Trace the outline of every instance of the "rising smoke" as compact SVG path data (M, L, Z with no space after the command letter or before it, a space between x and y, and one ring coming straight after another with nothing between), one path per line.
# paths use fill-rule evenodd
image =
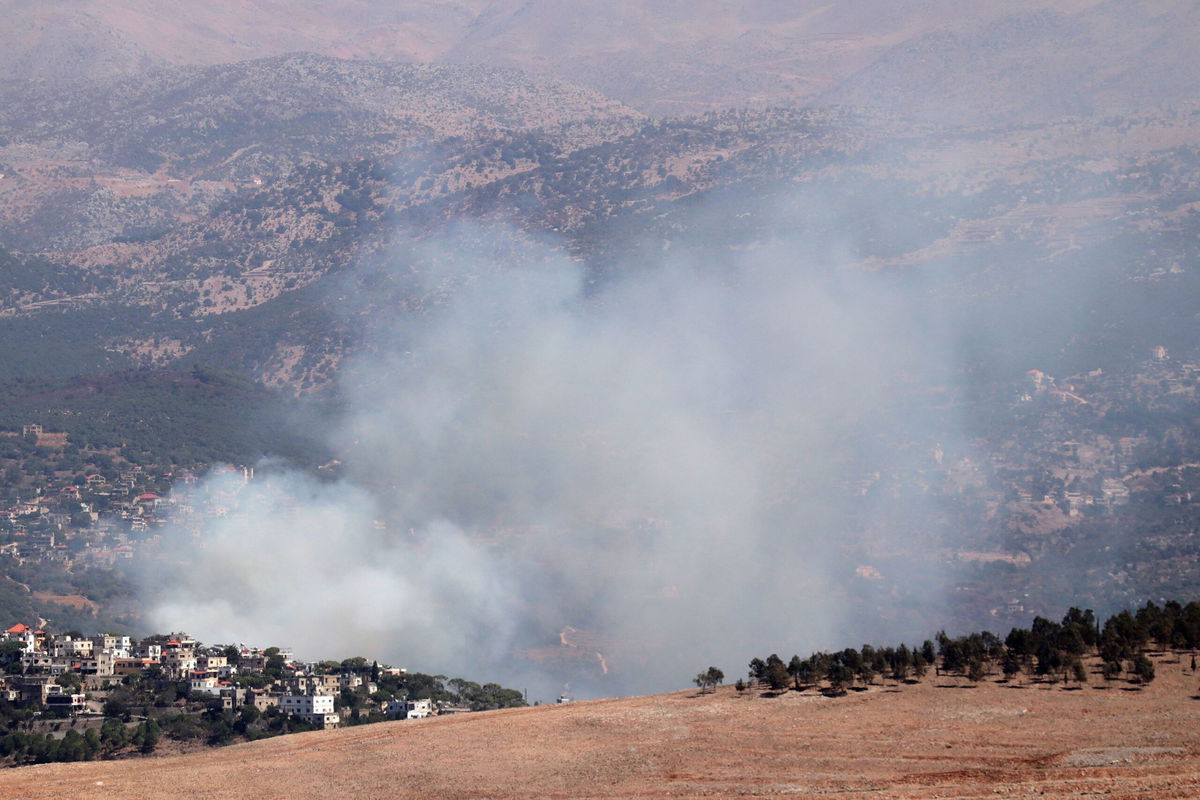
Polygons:
M398 312L344 370L347 411L329 436L347 469L332 484L290 471L265 470L245 488L226 472L208 479L199 496L237 498L199 537L171 531L185 564L151 619L160 628L185 629L205 640L287 644L309 659L359 654L421 671L501 681L551 697L566 681L581 695L674 689L712 663L735 675L752 655L849 645L855 637L924 633L925 626L895 614L900 601L919 614L922 587L936 585L937 565L912 542L867 541L882 528L875 509L853 488L862 468L902 441L928 460L936 439L949 447L954 421L933 432L895 406L896 389L910 390L944 354L916 299L868 273L838 269L847 253L814 252L799 235L762 243L718 264L690 251L596 282L586 266L511 232L468 226L445 234L396 269L412 269L421 307ZM895 574L863 560L901 548L925 576ZM495 253L523 250L519 265Z

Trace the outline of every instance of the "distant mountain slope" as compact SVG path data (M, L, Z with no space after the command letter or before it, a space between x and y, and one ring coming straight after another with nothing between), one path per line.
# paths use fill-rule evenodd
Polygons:
M114 28L85 3L46 3L27 0L7 0L0 3L0 13L5 21L0 28L0 82L38 80L59 81L144 73L168 64L168 60L150 53L136 31L123 31L119 20Z
M298 54L225 65L164 70L145 78L130 78L109 85L48 94L28 90L0 111L0 135L11 142L80 141L107 164L152 172L160 169L226 180L313 158L346 158L392 152L407 146L455 136L476 136L482 131L507 131L558 126L590 118L637 117L637 113L595 92L551 78L535 78L512 69L352 61L308 54Z
M1192 295L1192 272L1171 267L1193 262L1191 203L1197 202L1195 123L1187 114L1132 116L1116 127L1105 121L1076 120L1037 128L1037 145L1030 150L1030 130L1006 128L937 133L878 115L811 109L724 113L666 121L580 122L563 130L520 130L432 143L405 155L308 161L257 185L232 184L207 198L156 204L176 220L142 228L136 214L124 222L117 178L65 199L53 217L91 225L57 240L49 257L14 261L38 265L45 279L13 285L0 326L17 346L0 361L0 375L34 375L40 358L62 375L137 364L184 367L199 359L303 392L328 384L343 357L360 343L364 325L421 307L406 278L419 273L432 254L421 243L454 219L544 237L584 262L596 277L659 263L669 247L673 257L736 262L744 248L802 236L824 265L921 272L966 315L980 292L1017 301L997 306L1017 313L1031 297L1058 297L1044 288L1096 287L1126 281L1139 280L1172 311L1149 316L1124 301L1106 304L1105 340L1123 357L1161 341L1175 345L1176 306ZM1099 329L1080 337L1075 318L1046 309L1044 327L996 325L1004 362L1065 356L1074 365ZM26 232L18 218L0 229L15 237ZM1146 215L1162 216L1153 228L1139 227ZM302 146L322 147L318 134Z
M135 73L152 63L215 64L304 51L355 58L500 65L555 75L599 90L639 108L663 114L691 113L714 108L801 102L826 91L876 60L890 48L938 30L971 34L1006 13L1049 11L1071 15L1095 5L1099 0L1010 0L1003 4L962 3L951 0L797 0L696 0L617 0L601 3L564 3L559 0L431 0L397 3L386 0L339 0L286 3L279 0L236 0L220 3L173 3L162 0L79 0L50 14L27 0L3 0L0 9L11 22L0 33L0 52L21 53L2 65L17 79L75 72ZM39 30L37 47L27 47L32 30ZM1184 14L1184 0L1169 3Z
M1000 7L939 0L900 3L883 0L853 0L782 2L775 0L705 0L684 4L670 0L570 5L553 0L497 1L470 27L445 59L519 65L561 74L656 114L696 113L714 108L803 103L870 63L888 48L931 30L976 28L1003 13ZM1088 4L1088 0L1015 0L1004 5L1008 10L1052 8L1070 12Z
M926 33L895 46L874 63L823 96L822 101L878 107L928 121L950 124L1030 122L1080 115L1117 115L1172 104L1196 102L1196 46L1200 39L1200 1L1157 2L1140 1L1105 2L1073 16L1051 11L1006 15L987 26L971 31Z
M217 64L304 51L351 57L419 61L431 60L452 44L461 28L470 23L487 4L487 0L411 0L401 3L367 0L232 0L216 3L180 3L169 0L79 0L50 4L34 0L1 0L0 10L7 22L0 34L0 53L11 53L12 76L26 78L58 72L46 47L80 39L73 26L87 31L96 55L124 49L115 45L123 42L161 64ZM17 60L21 31L42 31L41 49L32 49L30 60ZM116 62L127 73L139 68L137 64Z

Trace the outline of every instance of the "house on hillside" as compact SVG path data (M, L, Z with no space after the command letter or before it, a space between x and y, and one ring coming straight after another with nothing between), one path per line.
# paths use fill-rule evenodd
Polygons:
M51 654L55 656L62 656L76 659L92 657L94 649L94 642L89 638L81 638L68 635L61 635L55 637L51 645Z
M157 659L141 658L119 658L114 660L113 667L113 675L122 677L127 675L139 673L151 667L160 665Z
M432 700L428 699L421 699L417 700L397 700L389 701L384 708L384 712L389 718L398 719L418 719L430 717L434 714Z
M22 623L18 623L6 630L0 638L6 642L22 642L25 652L32 652L38 649L38 638L36 633L33 628Z
M46 696L43 702L47 710L66 710L71 716L75 716L87 709L86 695L81 693L51 693Z
M275 693L270 693L263 690L252 690L252 698L253 704L258 711L264 712L273 707L278 707L280 699L282 695Z
M216 695L220 695L221 689L218 684L218 679L215 674L201 670L192 670L189 674L189 688L191 692L201 692Z
M197 656L197 669L208 671L217 672L228 668L228 657L223 654L202 654Z
M278 699L278 706L283 712L325 729L339 727L340 719L334 710L334 695L318 694L306 694L304 695L281 695Z

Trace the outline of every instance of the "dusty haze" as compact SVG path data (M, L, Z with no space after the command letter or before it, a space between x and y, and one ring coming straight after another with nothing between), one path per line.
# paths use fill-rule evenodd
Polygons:
M676 687L698 663L735 666L763 647L817 648L855 636L927 632L879 610L863 575L857 533L872 525L872 508L849 487L859 458L879 463L883 439L916 441L931 462L935 443L955 450L956 421L942 419L937 430L895 413L891 392L945 367L947 339L892 282L834 267L846 254L813 251L802 238L757 247L719 265L669 255L611 282L589 284L584 266L504 229L466 226L427 244L413 279L426 310L402 313L344 370L348 412L331 430L330 444L345 460L347 476L333 484L265 468L195 548L182 530L166 535L187 550L173 598L154 611L158 627L183 627L204 640L291 644L308 658L357 653L422 670L502 678L550 690L566 681L583 692L627 693ZM924 605L922 582L913 580L906 614ZM220 474L210 491L237 479Z
M855 488L864 472L893 472L971 456L969 423L924 395L955 396L966 369L1018 342L1045 333L1048 343L1087 333L1081 304L1102 309L1104 290L1031 260L1012 267L1051 275L1012 292L1009 264L959 276L952 258L933 269L865 269L864 231L897 210L848 181L845 197L783 192L765 236L736 237L727 208L698 206L676 238L627 250L657 254L605 271L563 255L567 245L491 222L451 226L392 256L389 269L409 281L413 302L392 309L341 374L344 413L320 431L342 463L338 479L316 478L262 464L249 487L221 472L198 489L229 508L198 534L184 526L165 532L168 559L180 566L153 590L152 624L184 629L206 641L290 645L304 658L363 656L418 670L508 683L547 700L567 684L581 696L674 688L711 663L736 676L750 656L928 637L954 578L925 530L939 510L935 492L882 508ZM1026 93L1026 77L1059 42L1094 53L1126 15L1150 20L1158 5L1077 2L1020 4L1052 12L993 22L989 13L928 24L934 10L960 9L962 4L909 4L878 18L872 4L834 4L793 19L781 4L743 4L734 31L766 49L735 47L737 64L777 64L759 55L817 37L804 56L832 68L818 76L787 71L788 90L759 92L755 69L740 89L709 81L688 100L672 80L723 63L725 40L694 25L672 26L682 6L617 4L601 26L583 25L540 3L453 7L458 32L420 59L469 60L502 50L527 66L556 71L657 112L679 100L689 111L719 95L747 100L810 97L909 107L939 122L999 121L984 101L998 85L1021 97L996 106L1023 120L1125 108L1143 51L1131 46L1098 88L1089 71L1056 70L1061 79ZM938 90L900 98L888 80L906 75L921 89L932 72L962 89L943 106ZM1162 63L1176 63L1187 28L1163 38ZM546 62L547 45L568 40L571 63ZM613 52L606 44L615 24L636 33ZM379 21L379 7L361 3L348 20ZM970 163L972 154L939 151L942 163ZM1186 18L1188 3L1167 4L1165 19ZM1026 32L1046 46L1023 61ZM845 19L855 36L826 38ZM538 27L512 22L543 9ZM879 165L908 155L881 152ZM351 274L341 290L359 291ZM1164 83L1167 101L1181 89Z

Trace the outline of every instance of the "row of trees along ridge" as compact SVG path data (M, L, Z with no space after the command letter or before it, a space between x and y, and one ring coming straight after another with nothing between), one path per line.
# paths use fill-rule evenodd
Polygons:
M750 660L748 682L738 679L736 686L740 692L758 684L772 691L819 689L830 695L840 695L851 689L861 689L879 680L892 680L898 684L919 682L931 668L939 676L950 676L976 683L999 672L1007 682L1019 679L1023 675L1045 682L1087 683L1089 672L1084 659L1098 660L1098 673L1107 681L1122 679L1136 685L1148 685L1155 677L1155 665L1146 653L1152 648L1196 651L1200 646L1200 603L1170 601L1161 606L1150 602L1135 612L1124 610L1101 623L1092 610L1070 609L1060 622L1036 616L1030 628L1014 628L1003 638L986 631L952 637L943 632L915 647L865 645L836 652L817 652L804 659L795 654L787 663L776 654ZM708 674L720 671L712 668L694 679L702 691L710 685ZM1190 665L1195 672L1196 660L1193 653Z

